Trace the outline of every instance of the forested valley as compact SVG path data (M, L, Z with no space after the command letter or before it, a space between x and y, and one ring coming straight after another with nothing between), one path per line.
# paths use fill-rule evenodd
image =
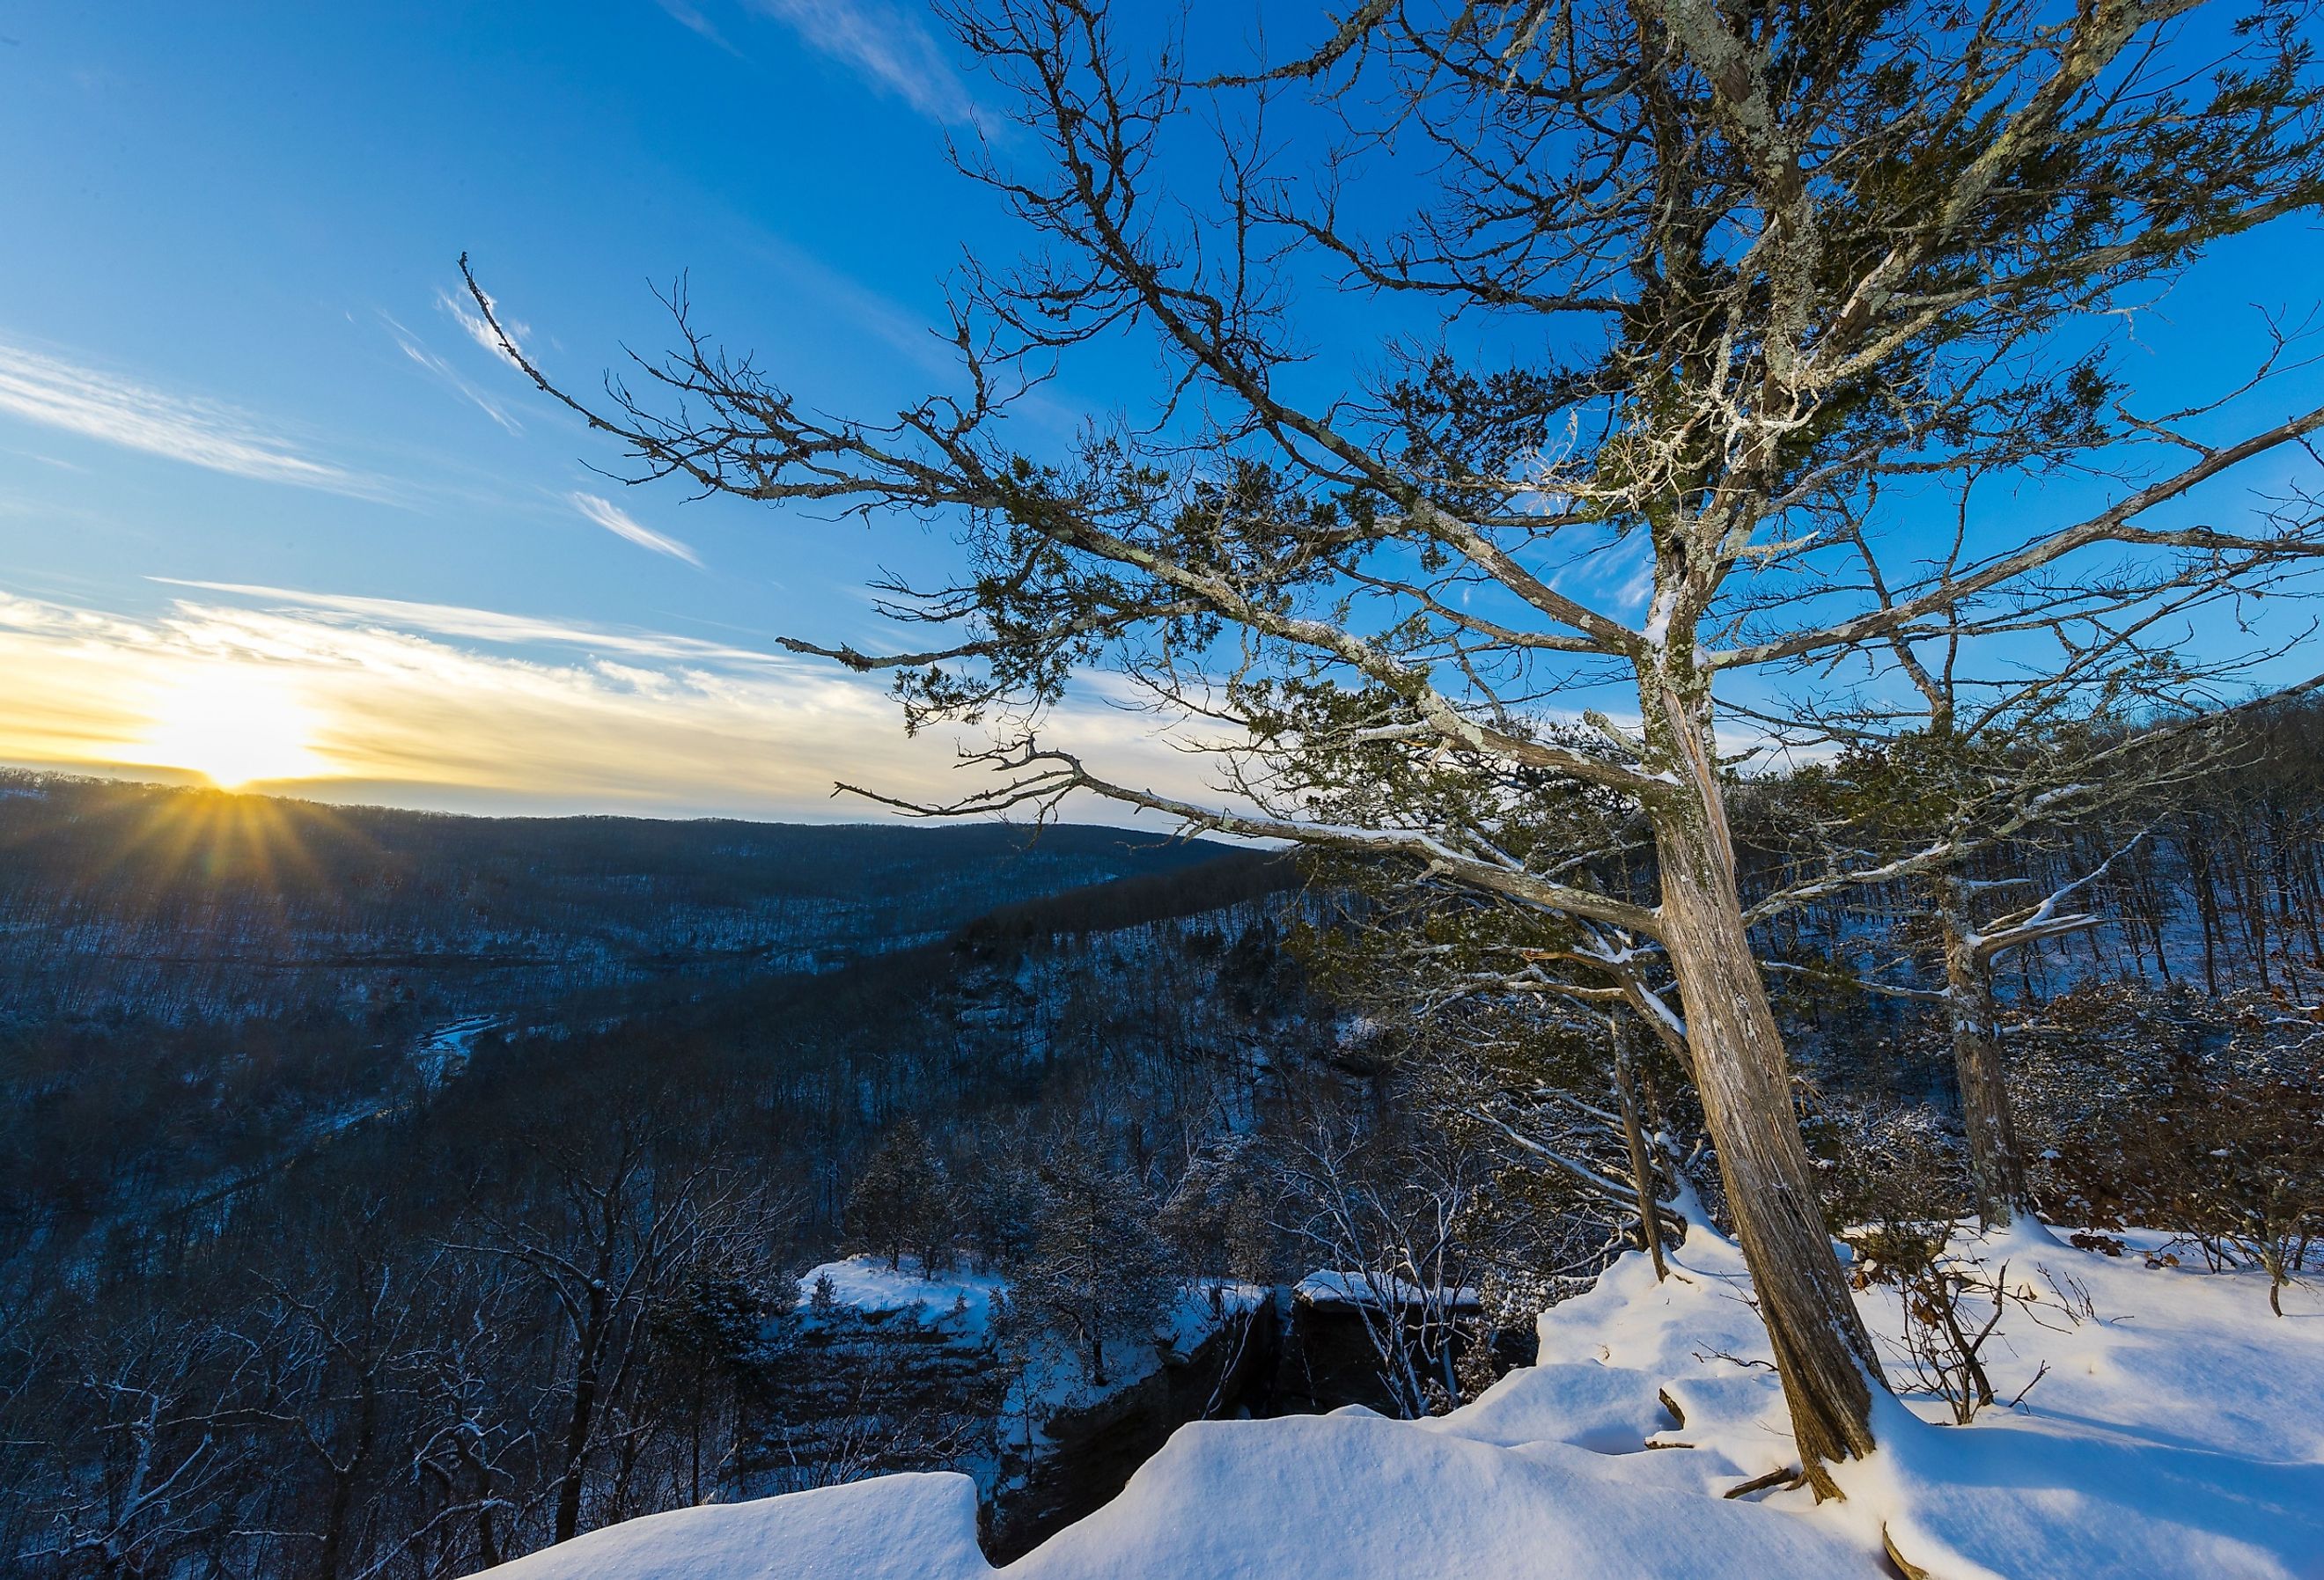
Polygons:
M5 800L8 1002L0 1093L0 1549L27 1575L456 1576L633 1515L921 1467L975 1475L998 1552L1018 1551L1112 1488L1178 1419L1365 1405L1407 1418L1444 1412L1528 1358L1532 1320L1622 1254L1683 1234L1683 1199L1728 1224L1718 1163L1683 1053L1626 999L1539 970L1582 947L1554 928L1528 941L1471 899L1375 864L1075 827L879 830L436 819L26 777ZM2126 1224L2178 1235L2182 1255L2299 1280L2324 1223L2324 707L2295 700L2230 719L2194 774L2128 778L2100 815L2023 826L1975 859L2000 910L2048 921L1992 963L1993 1012L2034 1209L2109 1254ZM1875 1272L1923 1289L1924 1314L1974 1302L1925 1243L1925 1223L1978 1210L1941 938L1919 874L1813 891L1755 929L1794 1060L1794 1098L1831 1228L1878 1236ZM1729 790L1747 900L1787 892L1828 864L1834 806L1896 765L1855 758L1733 778ZM1058 1486L1057 1453L1094 1420L1121 1439L1098 1485ZM1940 1378L1961 1365L1935 1316L1916 1337ZM1123 1414L1127 1387L1184 1372L1196 1381Z
M417 25L397 6L41 11L0 39L15 285L0 334L0 1570L45 1580L1269 1580L2314 1579L2324 1557L2324 6L2312 0L1360 0L1174 7L1088 0L664 0L558 18L473 5ZM270 797L267 790L505 809L715 808L870 823L450 816Z

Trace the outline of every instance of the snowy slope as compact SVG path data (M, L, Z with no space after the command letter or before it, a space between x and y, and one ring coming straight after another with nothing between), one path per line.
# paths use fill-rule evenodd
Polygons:
M681 1510L617 1524L502 1566L490 1572L505 1580L966 1580L992 1574L975 1543L975 1491L968 1477L951 1474L905 1474L738 1504Z
M1817 1509L1804 1492L1769 1495L1763 1504L1850 1538L1871 1557L1886 1529L1904 1559L1939 1576L2297 1576L2324 1575L2324 1304L2304 1290L2273 1318L2258 1278L2158 1268L2062 1247L2039 1231L1960 1246L2042 1297L2032 1313L2013 1314L1987 1351L1997 1393L2005 1401L2031 1386L2019 1409L1989 1409L1969 1429L1927 1424L1946 1415L1939 1401L1906 1394L1877 1423L1883 1452L1839 1474L1849 1499ZM1694 1445L1691 1451L1655 1455L1699 1466L1707 1492L1794 1463L1781 1400L1737 1250L1698 1227L1674 1263L1680 1277L1658 1287L1642 1258L1628 1257L1587 1293L1543 1317L1541 1365L1508 1378L1466 1410L1422 1428L1521 1439L1563 1416L1560 1436L1611 1446L1648 1422L1657 1441ZM1902 1387L1901 1317L1893 1293L1876 1288L1859 1298ZM1657 1386L1686 1416L1683 1428L1658 1404Z
M1961 1245L2040 1297L1988 1348L1999 1396L2007 1400L2047 1367L2018 1409L1990 1409L1969 1428L1931 1425L1941 1406L1910 1395L1883 1410L1881 1454L1840 1472L1849 1498L1818 1507L1804 1492L1722 1495L1750 1479L1794 1463L1780 1398L1736 1248L1698 1225L1660 1285L1641 1257L1625 1258L1590 1291L1543 1316L1541 1360L1444 1418L1404 1424L1356 1410L1268 1421L1200 1423L1182 1429L1113 1502L1002 1571L1013 1580L1203 1580L1305 1575L1348 1580L1416 1576L1887 1575L1883 1534L1907 1562L1937 1577L2324 1576L2324 1307L2312 1290L2292 1290L2282 1319L2271 1317L2258 1279L2144 1265L2061 1246L2037 1232ZM744 1580L761 1575L991 1575L973 1548L974 1513L964 1479L920 1475L842 1488L860 1503L821 1493L669 1515L608 1530L522 1561L518 1580ZM1876 1287L1862 1297L1876 1335L1902 1332L1894 1298Z
M942 1326L965 1342L981 1342L989 1326L993 1300L1005 1292L1005 1282L996 1276L958 1270L930 1278L922 1276L913 1260L906 1257L903 1267L891 1269L878 1256L859 1255L818 1265L798 1278L798 1299L810 1323L816 1320L812 1304L818 1283L825 1283L835 1306L858 1313L883 1315L909 1314L916 1320Z
M1777 1517L1744 1505L1696 1499L1695 1479L1666 1455L1605 1455L1549 1439L1510 1450L1447 1432L1427 1432L1352 1408L1330 1416L1198 1424L1183 1428L1111 1505L1063 1532L1004 1572L1028 1580L1279 1580L1285 1576L1464 1576L1471 1580L1527 1580L1550 1574L1579 1580L1651 1575L1844 1574L1856 1557L1846 1542L1805 1521Z

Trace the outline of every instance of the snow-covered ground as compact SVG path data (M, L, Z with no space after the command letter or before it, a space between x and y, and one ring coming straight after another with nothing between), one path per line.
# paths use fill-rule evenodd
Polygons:
M809 1324L817 1320L815 1298L818 1284L826 1280L834 1306L868 1316L909 1316L916 1321L945 1328L947 1336L972 1343L982 1342L990 1326L995 1298L1005 1293L1005 1281L996 1275L956 1270L925 1278L913 1259L907 1258L895 1269L880 1257L854 1256L812 1268L798 1280L801 1312Z
M1085 1408L1137 1384L1163 1366L1169 1356L1187 1356L1217 1332L1224 1320L1249 1313L1267 1294L1256 1285L1207 1284L1183 1291L1176 1301L1161 1313L1149 1334L1122 1334L1108 1343L1108 1381L1101 1386L1087 1380L1079 1354L1061 1340L1039 1345L1025 1357L1003 1402L1001 1413L1028 1448L1043 1435L1041 1422L1057 1410ZM833 1309L878 1318L906 1317L936 1331L950 1344L972 1347L991 1343L992 1319L1008 1297L1007 1280L997 1274L954 1270L926 1278L909 1256L893 1269L881 1257L858 1255L818 1265L798 1280L801 1319L810 1326L823 1320L816 1302L817 1285L825 1282Z
M1380 1306L1395 1303L1416 1307L1428 1303L1428 1290L1398 1276L1363 1271L1324 1270L1311 1273L1295 1287L1295 1297L1322 1306ZM1462 1289L1439 1295L1435 1304L1450 1309L1474 1309L1481 1303L1477 1290Z
M2131 1235L2132 1254L2117 1260L2059 1245L2036 1231L1960 1244L2032 1299L2010 1310L1985 1354L2002 1404L1960 1428L1940 1400L1906 1394L1881 1409L1879 1454L1840 1471L1848 1499L1819 1505L1803 1491L1724 1494L1796 1460L1738 1252L1697 1226L1661 1284L1637 1255L1541 1319L1541 1358L1449 1417L1404 1424L1353 1409L1322 1417L1199 1423L1182 1428L1114 1501L1001 1571L1014 1580L1411 1579L1415 1576L1882 1576L1884 1535L1904 1562L1945 1580L2324 1576L2324 1304L2310 1288L2287 1290L2284 1317L2270 1315L2262 1279L2147 1263L2157 1239ZM651 1519L602 1531L508 1566L510 1580L971 1579L993 1574L974 1546L974 1501L966 1477L922 1474ZM1896 1297L1877 1284L1860 1296L1868 1324L1893 1345L1903 1330Z
M507 1016L488 1013L466 1016L439 1024L423 1035L412 1050L411 1061L426 1089L432 1093L465 1071L473 1053L475 1043L481 1036L507 1023Z

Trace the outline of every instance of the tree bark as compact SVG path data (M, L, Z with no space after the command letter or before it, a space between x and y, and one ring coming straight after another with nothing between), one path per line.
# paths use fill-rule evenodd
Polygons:
M1648 711L1650 749L1676 770L1671 791L1652 798L1648 808L1656 845L1663 941L1682 999L1694 1076L1738 1233L1775 1357L1805 1474L1820 1497L1840 1495L1825 1465L1872 1452L1871 1390L1886 1386L1876 1352L1834 1255L1796 1122L1785 1056L1743 919L1729 828L1700 714L1665 689L1663 709Z
M552 1542L562 1543L577 1534L584 1481L596 1403L600 1361L609 1321L601 1281L590 1291L587 1319L576 1335L578 1354L563 1447L563 1466L558 1492Z
M1658 1283L1667 1278L1655 1190L1655 1178L1641 1120L1626 1024L1618 1013L1608 1016L1613 1044L1614 1076L1637 1196L1642 1246L1649 1254Z
M1956 1075L1969 1147L1972 1191L1980 1222L1987 1228L2006 1226L2021 1215L2030 1215L2026 1172L2006 1083L1990 959L1980 948L1959 876L1940 877L1936 887Z
M478 1491L476 1507L476 1535L479 1566L485 1569L496 1566L501 1561L501 1549L493 1520L493 1487L491 1473L479 1455L476 1464Z
M326 1460L330 1471L331 1489L327 1501L324 1536L316 1571L319 1580L338 1580L343 1570L357 1480L370 1458L377 1435L378 1390L375 1376L365 1376L361 1382L357 1440L345 1465Z

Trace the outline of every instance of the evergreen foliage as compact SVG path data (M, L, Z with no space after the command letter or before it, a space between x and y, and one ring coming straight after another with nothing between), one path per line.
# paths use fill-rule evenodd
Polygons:
M924 1276L932 1276L949 1265L954 1220L954 1197L943 1169L918 1125L909 1118L900 1121L866 1161L850 1193L844 1220L849 1234L887 1260L890 1269L899 1268L907 1252L915 1257Z
M1020 1313L1071 1337L1084 1358L1089 1381L1101 1386L1108 1381L1106 1344L1150 1338L1150 1328L1183 1280L1169 1246L1153 1225L1155 1205L1139 1184L1081 1146L1066 1146L1042 1169L1043 1211L1029 1256L1012 1279L1012 1298Z

